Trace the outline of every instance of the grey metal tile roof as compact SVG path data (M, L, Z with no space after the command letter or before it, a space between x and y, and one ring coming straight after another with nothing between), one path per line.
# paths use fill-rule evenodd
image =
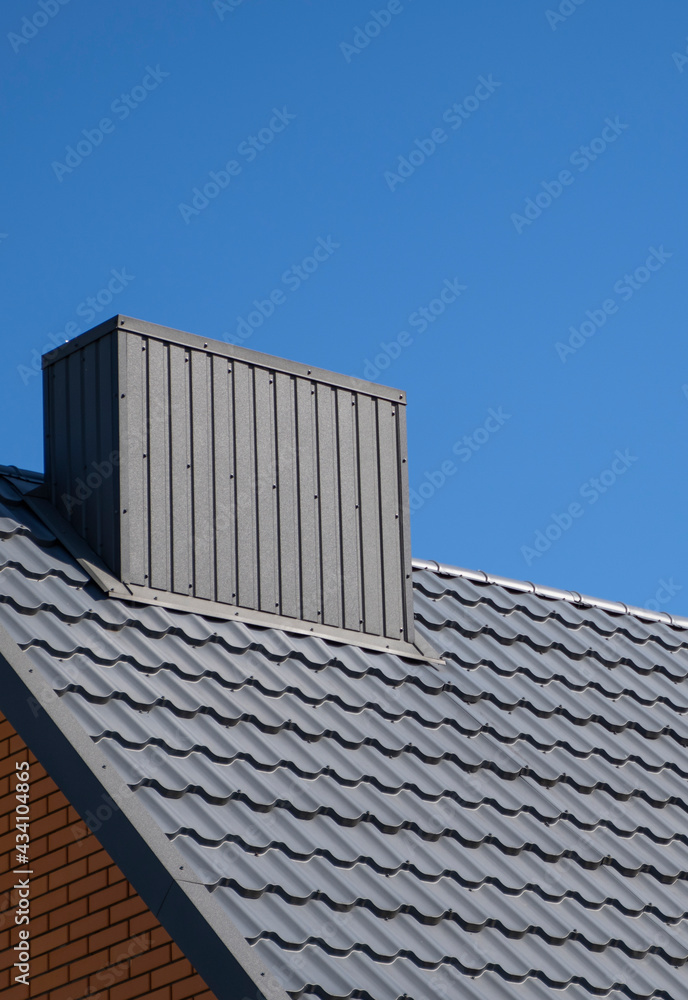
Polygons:
M417 627L446 658L442 667L315 638L107 599L30 511L9 479L0 476L0 621L184 858L192 877L203 883L291 995L306 1000L359 997L369 1000L521 1000L660 997L683 1000L688 991L688 629L422 569L413 575Z

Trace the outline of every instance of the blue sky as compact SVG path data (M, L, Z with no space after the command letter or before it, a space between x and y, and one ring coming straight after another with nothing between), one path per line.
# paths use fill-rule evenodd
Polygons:
M118 312L398 387L407 391L413 555L688 615L688 418L686 126L688 103L688 9L678 0L658 4L581 2L406 0L329 4L306 0L155 0L91 6L80 0L5 0L1 14L3 160L0 259L4 321L0 330L0 463L42 469L41 383L34 366L40 353Z

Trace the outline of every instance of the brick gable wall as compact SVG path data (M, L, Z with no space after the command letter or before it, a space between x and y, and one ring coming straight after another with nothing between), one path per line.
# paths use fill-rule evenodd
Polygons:
M49 1000L133 1000L144 997L150 1000L216 1000L212 993L73 808L6 719L0 713L0 995L6 1000L40 997ZM20 897L14 887L16 864L14 814L15 804L15 762L30 762L30 867L33 871L30 887L30 925L21 925L30 931L30 987L14 983L15 944L20 940L14 914Z

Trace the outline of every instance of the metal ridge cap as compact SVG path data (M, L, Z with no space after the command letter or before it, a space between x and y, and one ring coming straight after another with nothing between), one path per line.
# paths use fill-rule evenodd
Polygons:
M577 592L535 584L529 581L522 581L487 573L481 570L473 570L452 566L435 561L413 558L412 563L412 570L426 570L447 577L459 577L475 583L496 585L508 590L524 593L531 593L536 596L553 600L562 600L580 607L592 607L615 614L628 614L645 621L662 623L675 628L688 629L688 617L672 615L667 612L656 611L627 605L621 602L581 594Z
M44 482L44 474L37 472L20 468L14 466L0 465L0 475L11 478L22 479L38 484Z

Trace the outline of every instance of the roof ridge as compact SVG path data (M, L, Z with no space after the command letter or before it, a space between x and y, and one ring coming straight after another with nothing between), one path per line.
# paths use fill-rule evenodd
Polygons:
M465 578L475 583L498 585L506 589L522 593L531 593L536 596L556 600L561 600L583 607L593 607L614 614L627 614L644 621L657 622L679 629L688 629L688 616L678 616L665 612L630 606L624 603L580 594L579 592L535 584L530 581L524 581L487 573L482 570L472 570L430 560L412 558L412 566L413 570L428 570L441 576ZM34 483L43 483L45 474L12 466L0 465L0 475L12 479L22 479Z
M498 585L505 589L523 593L530 593L536 596L556 600L563 600L581 607L594 607L613 614L627 614L644 621L659 622L674 628L688 629L688 617L672 615L667 612L658 611L627 605L623 603L581 594L575 591L570 591L490 574L480 570L472 570L440 563L434 560L415 559L411 560L413 570L427 570L446 577L459 577L475 583Z
M16 479L22 479L37 483L43 483L45 474L41 473L19 468L16 466L0 465L0 475Z

